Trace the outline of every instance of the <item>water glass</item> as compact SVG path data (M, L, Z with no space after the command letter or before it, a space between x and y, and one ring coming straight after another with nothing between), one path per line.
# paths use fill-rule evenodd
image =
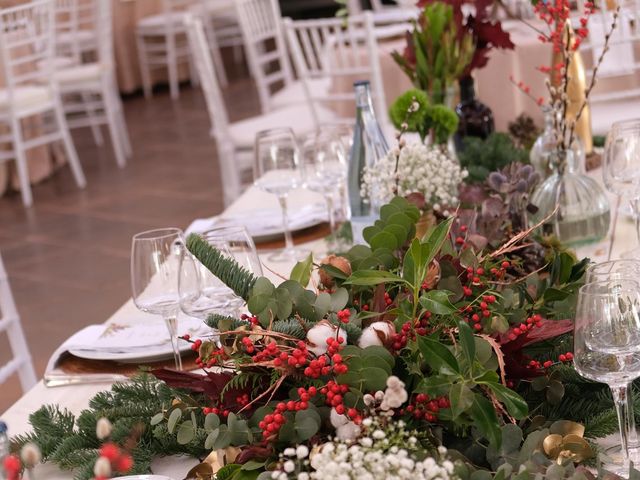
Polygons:
M276 262L287 262L299 260L308 254L294 247L293 241L289 225L287 209L287 197L289 192L304 185L304 167L300 160L297 142L293 131L289 128L278 128L269 130L258 132L255 142L254 185L267 192L277 196L281 208L285 243L285 248L270 256L269 260Z
M608 384L611 389L617 414L621 441L622 462L617 467L619 472L624 474L629 469L629 421L627 417L627 396L631 382L640 376L640 284L633 279L620 278L613 280L600 281L586 284L579 290L574 333L574 365L577 372L587 379Z
M131 276L133 299L136 307L142 311L162 316L169 332L173 351L176 369L182 370L182 362L178 345L177 330L177 317L179 310L178 277L180 266L180 262L184 248L184 236L182 230L175 228L165 228L138 233L134 236L132 242L131 267Z
M180 307L185 314L204 320L211 314L217 314L237 316L245 305L244 299L238 297L196 258L185 250L181 263L178 287L180 300ZM202 238L210 245L219 250L223 256L236 261L241 267L257 276L262 276L262 267L253 240L245 228L241 226L228 226L211 229L201 234Z

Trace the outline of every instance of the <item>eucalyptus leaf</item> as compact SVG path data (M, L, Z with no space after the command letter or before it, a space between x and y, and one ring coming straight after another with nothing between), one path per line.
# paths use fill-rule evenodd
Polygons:
M167 428L169 432L170 433L174 433L177 423L182 417L182 411L180 408L176 408L170 413L169 418L167 424Z

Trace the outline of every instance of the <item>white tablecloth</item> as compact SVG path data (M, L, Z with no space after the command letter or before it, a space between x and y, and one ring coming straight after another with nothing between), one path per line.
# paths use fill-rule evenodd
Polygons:
M12 436L29 431L28 416L44 404L58 404L76 414L87 407L89 399L98 392L109 388L110 384L98 384L47 388L40 381L34 388L0 416L8 425ZM261 208L277 207L276 197L251 188L232 205L227 209L229 214L250 211L257 206ZM167 475L179 480L196 463L193 459L183 457L177 458L160 459L153 464L154 473ZM633 222L626 218L619 218L613 252L613 259L621 252L636 244ZM107 322L126 323L126 319L133 316L140 320L141 315L131 301L127 301ZM61 472L52 465L40 465L38 469L38 478L49 480L71 479L72 475L67 472ZM316 194L306 191L298 191L291 195L289 201L290 209L306 203L316 202L321 198ZM267 268L264 273L276 283L281 280L268 269L287 276L292 266L283 264L270 264L263 258ZM584 249L579 252L580 255L588 255L600 259L606 259L608 253L606 249L607 242L603 242L602 246ZM311 250L321 255L324 247L322 240L305 245Z

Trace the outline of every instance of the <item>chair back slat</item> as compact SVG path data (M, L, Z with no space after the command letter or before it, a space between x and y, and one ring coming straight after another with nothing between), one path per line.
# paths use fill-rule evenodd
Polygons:
M53 32L53 5L50 0L37 0L26 4L22 4L11 8L0 10L0 52L5 82L8 89L10 104L13 90L21 86L34 84L47 85L51 86L54 30Z
M272 109L271 96L280 88L287 86L293 82L293 75L281 21L281 14L278 0L235 0L237 14L251 71L257 86L262 111L266 112ZM277 81L274 81L273 71L280 71L284 74L279 76ZM269 61L263 61L268 55Z
M347 22L338 18L326 19L300 20L284 19L284 26L295 67L301 80L315 116L319 118L319 104L353 101L356 97L352 94L327 93L323 91L321 96L316 94L310 84L313 79L323 79L334 80L340 77L350 77L354 80L370 80L376 109L384 114L386 107L378 54L373 16L371 12L366 12L362 15L350 18Z
M31 358L10 287L2 259L0 254L0 332L5 332L8 338L12 356L10 360L4 364L0 365L0 384L4 383L9 377L16 373L18 373L23 392L28 391L37 381Z

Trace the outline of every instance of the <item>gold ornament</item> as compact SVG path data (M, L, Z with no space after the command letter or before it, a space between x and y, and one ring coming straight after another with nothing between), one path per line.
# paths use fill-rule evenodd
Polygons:
M575 34L570 19L567 19L564 31L570 34L563 33L565 45L564 49L571 58L568 74L567 101L566 119L569 121L574 121L579 109L586 100L586 74L583 60L581 54L578 50L574 51L572 47L575 41ZM590 108L587 104L575 126L576 137L580 138L586 154L592 153L593 147L593 143L591 127ZM558 87L560 80L558 72L552 68L559 63L564 64L563 52L554 52L552 56L551 84L555 87Z
M594 453L589 444L583 438L585 427L577 423L569 421L557 421L552 424L549 430L550 434L544 439L542 445L545 455L550 459L561 465L568 463L570 461L574 463L579 463L592 457Z

